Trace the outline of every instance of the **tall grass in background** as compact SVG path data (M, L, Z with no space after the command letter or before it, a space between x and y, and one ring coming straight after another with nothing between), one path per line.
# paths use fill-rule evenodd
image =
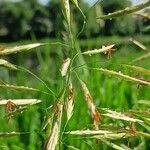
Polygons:
M86 23L86 17L80 8L77 0L62 0L62 9L64 16L64 23L66 31L63 38L65 42L49 42L49 40L45 42L12 47L0 47L0 54L3 58L0 59L0 65L11 70L10 73L13 75L10 79L8 71L3 70L0 85L1 89L1 95L6 96L1 98L0 105L5 105L1 110L1 123L2 121L0 136L1 134L0 145L2 149L44 149L48 150L63 149L109 149L111 148L120 150L127 149L149 149L150 127L149 98L150 82L148 79L150 74L150 70L143 68L147 65L141 66L140 62L150 56L149 52L137 58L139 54L127 51L126 48L133 49L130 47L118 48L115 41L108 45L102 46L94 49L82 51L78 42L78 37L81 35ZM41 46L41 50L36 52L37 60L27 60L26 65L30 67L33 71L13 64L6 60L6 56L14 53L26 51L27 52ZM75 35L72 22L73 18L70 7L70 2L77 7L83 17L83 26L80 32ZM150 2L148 2L129 8L103 16L97 17L103 19L110 19L135 12L149 6ZM132 39L133 43L140 48L144 49L144 54L149 48L139 42ZM24 64L25 56L23 53L18 60L8 59L20 64ZM38 72L38 76L34 74L36 69ZM36 53L32 53L33 59ZM18 59L18 54L14 56ZM31 54L26 54L29 58Z

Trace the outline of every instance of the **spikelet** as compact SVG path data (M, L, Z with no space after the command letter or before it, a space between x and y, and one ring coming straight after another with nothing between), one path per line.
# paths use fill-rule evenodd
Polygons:
M69 88L69 95L67 99L66 105L67 117L68 122L72 116L74 107L74 102L73 104L74 98L74 89L72 83L70 83Z
M132 77L128 75L124 74L121 72L120 71L118 72L111 70L100 68L94 68L94 70L97 70L105 74L120 78L125 80L137 83L143 85L150 85L150 81L142 79L137 79L139 78Z
M66 132L65 134L76 135L96 135L101 134L99 135L108 134L114 133L113 132L105 130L100 130L94 131L96 130L92 130L86 129L88 130L79 130Z
M102 48L100 49L89 50L82 53L82 54L87 55L91 55L101 53L105 53L112 49L115 45L113 43L112 45L106 46L102 46Z
M66 74L68 70L70 63L70 58L68 58L64 60L61 68L61 73L62 77L66 76Z
M142 120L131 117L128 116L119 112L113 111L108 109L104 111L106 111L106 113L102 115L112 118L126 121L131 122L137 122L142 123L143 121Z
M8 55L14 53L25 51L27 51L40 46L45 45L42 43L32 43L34 44L30 44L18 46L13 47L5 48L4 49L0 51L0 55Z
M0 101L0 105L6 105L9 101L10 103L10 101L16 105L20 106L23 105L31 105L35 104L40 103L43 101L36 99L6 99L8 100L4 99L1 99Z
M147 47L143 45L143 44L136 40L132 38L130 38L131 43L132 42L143 50L146 51L147 51Z
M100 115L97 109L96 108L95 104L94 104L92 96L91 96L89 91L85 83L81 80L80 81L81 87L83 91L85 99L87 103L92 119L93 117L94 126L95 130L98 130L98 126L100 122Z
M70 9L69 0L61 0L62 2L63 9L64 11L63 10L64 16L65 18L70 29L71 26L70 23L71 23L70 18Z
M51 134L46 145L45 149L48 150L55 150L58 144L60 131L61 126L61 122L63 109L63 105L59 103L57 103L57 104L56 119L53 126Z
M2 66L10 69L17 70L17 68L15 67L16 66L7 61L3 59L0 59L0 66Z

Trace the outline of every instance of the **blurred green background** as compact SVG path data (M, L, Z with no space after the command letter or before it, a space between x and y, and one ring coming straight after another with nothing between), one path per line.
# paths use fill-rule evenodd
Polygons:
M120 110L124 111L132 108L136 108L138 100L143 99L150 100L150 87L146 86L141 86L139 89L137 84L133 84L125 81L112 78L103 75L98 72L86 70L78 66L86 64L91 67L105 67L127 73L133 76L137 76L138 75L121 66L122 63L129 63L135 58L146 53L129 40L132 37L139 41L149 48L150 48L150 20L144 18L138 15L129 15L106 21L96 20L97 16L118 10L134 4L133 1L126 0L122 1L118 0L113 0L101 1L92 7L89 1L80 0L80 6L87 17L85 29L77 42L77 47L83 51L91 49L99 48L103 45L115 44L116 52L114 52L111 59L107 59L106 55L87 56L83 58L79 58L76 64L76 69L81 77L87 84L95 103L98 108L107 107L116 110ZM14 46L23 44L27 44L35 42L44 42L49 43L58 41L62 41L65 33L63 17L60 2L59 0L52 0L45 4L44 2L40 3L36 0L22 0L18 1L0 0L0 44L8 46ZM22 113L17 114L8 122L6 118L7 113L2 105L0 108L0 132L10 132L14 131L19 132L29 132L28 134L9 137L0 136L0 149L5 150L19 150L23 149L28 150L39 150L43 149L47 135L46 131L41 132L42 125L44 118L48 113L48 108L55 100L53 96L49 96L36 92L23 92L5 89L0 89L0 97L5 99L22 98L34 98L41 99L42 103L36 106L32 106ZM47 45L36 49L28 53L26 52L15 54L5 58L11 62L20 66L27 68L39 76L56 94L59 93L62 88L62 78L60 73L60 69L63 59L66 58L67 51L66 47L59 45ZM73 83L75 87L75 107L73 116L66 127L66 131L81 129L91 128L91 120L88 114L87 107L80 89L75 77L73 75ZM43 91L47 91L48 92L44 85L28 73L21 72L9 71L3 68L0 68L0 79L7 83L35 87ZM82 150L101 149L110 149L106 145L90 140L77 137L66 137L62 137L63 149L72 149L67 147L67 145L72 145ZM72 23L75 34L82 28L83 18L74 5L71 5L72 15ZM138 146L143 140L139 136L133 140L132 138L121 142L127 145L128 141L132 143L131 148ZM149 59L136 63L136 65L149 69L150 67ZM149 139L144 140L146 143L143 149L150 149ZM150 9L149 8L142 10L142 13L150 14ZM149 75L144 77L149 80Z

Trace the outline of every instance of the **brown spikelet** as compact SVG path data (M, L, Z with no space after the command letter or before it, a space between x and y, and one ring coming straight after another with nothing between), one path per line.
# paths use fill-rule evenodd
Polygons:
M94 105L93 99L86 85L83 81L80 80L81 87L84 94L85 99L88 105L89 110L92 118L93 119L94 129L97 130L98 130L98 126L100 122L101 119L100 114L96 108L95 103Z
M67 118L69 121L71 117L72 117L74 105L73 103L74 99L74 89L72 83L70 83L69 86L69 94L67 99L66 106L67 110L66 108L67 114Z
M59 141L59 137L61 125L62 114L63 110L63 105L59 103L57 103L56 108L57 106L56 110L57 109L55 114L56 120L55 119L53 127L51 133L51 134L49 138L47 144L46 142L45 150L55 150L57 146Z

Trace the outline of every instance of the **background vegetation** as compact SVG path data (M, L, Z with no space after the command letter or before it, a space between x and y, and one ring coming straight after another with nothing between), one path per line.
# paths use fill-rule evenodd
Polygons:
M15 40L19 40L23 38L30 39L34 34L38 38L47 36L48 37L54 37L56 38L61 37L62 32L64 31L63 24L63 15L61 10L60 1L58 0L53 0L49 1L46 5L39 3L38 0L23 0L14 2L2 0L0 3L0 34L1 40L5 39L8 41ZM140 33L149 34L149 28L146 28L149 23L148 19L138 16L134 16L130 15L121 17L116 19L103 21L95 21L95 17L100 15L105 14L119 10L132 5L131 1L127 0L121 1L119 0L103 1L95 6L97 7L92 7L87 3L82 0L79 2L81 8L87 16L87 21L85 29L82 34L82 38L96 37L104 35L114 35L112 34L121 35L131 35ZM73 4L71 4L73 8L72 7L73 14L75 17L74 25L77 31L81 28L83 20L82 16L78 10L77 10ZM149 8L144 10L149 14Z

